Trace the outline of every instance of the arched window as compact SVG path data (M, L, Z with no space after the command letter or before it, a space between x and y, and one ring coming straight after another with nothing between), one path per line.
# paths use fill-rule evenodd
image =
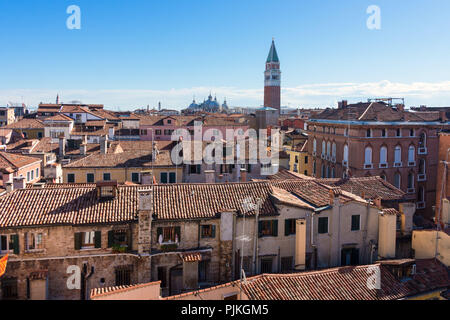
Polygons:
M380 148L380 164L387 164L387 147L384 146Z
M336 159L336 143L333 142L332 147L332 155L333 159Z
M414 189L414 175L411 171L408 175L408 189Z
M381 174L380 176L385 182L387 179L385 174Z
M414 164L415 160L415 148L414 146L410 146L408 152L408 162L412 165L416 165Z
M366 147L365 150L365 165L371 165L372 163L372 148L370 147Z
M335 168L333 167L331 171L331 178L335 178Z
M396 135L397 137L401 137L401 130L399 127L396 131Z
M326 153L326 145L325 141L322 141L322 154L325 155Z
M327 156L330 156L331 152L331 144L329 141L327 144Z
M331 167L327 166L326 174L326 178L330 178L331 176L330 168Z
M322 164L321 169L321 177L324 178L325 178L325 172L326 174L325 170L325 166L326 165Z
M313 152L316 153L317 149L317 142L315 138L314 137L313 144Z
M401 177L400 173L396 173L394 177L394 182L395 188L396 186L399 190L401 187Z
M394 160L395 164L400 164L402 160L401 159L401 145L400 147L399 145L395 147L394 158L395 158Z
M346 128L345 127L344 136L349 136L349 130L350 129Z
M316 173L316 161L313 161L313 174L315 177Z
M418 195L417 200L419 202L425 202L425 190L423 186L420 186L418 191Z
M343 154L343 160L344 162L348 162L348 155L349 149L347 144L344 145Z
M426 154L427 152L427 145L426 139L427 141L426 135L423 131L420 135L419 140L419 151L418 149L419 154Z
M426 174L426 166L425 159L420 159L419 162L419 174L423 174L422 175Z
M386 137L387 136L386 133L386 129L382 129L381 135L382 137Z
M366 137L370 138L371 136L372 138L372 130L371 129L367 129L366 133Z

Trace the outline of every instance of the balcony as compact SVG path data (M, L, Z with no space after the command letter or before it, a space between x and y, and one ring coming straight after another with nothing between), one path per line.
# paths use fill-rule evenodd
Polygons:
M364 169L373 169L373 164L364 164Z
M426 205L426 203L424 202L418 202L417 205L417 209L425 209Z
M418 150L418 154L422 155L426 155L427 153L427 148L425 147L419 147Z
M418 179L419 183L421 181L426 181L427 179L426 174L418 174Z

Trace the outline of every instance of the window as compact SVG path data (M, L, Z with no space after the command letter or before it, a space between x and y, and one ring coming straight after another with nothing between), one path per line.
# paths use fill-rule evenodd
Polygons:
M115 229L117 230L112 230L108 231L108 248L115 248L119 250L123 250L125 251L130 250L132 245L131 240L131 231L128 229Z
M305 156L304 161L305 164L308 164L308 156Z
M258 222L258 233L259 237L273 236L274 237L278 236L278 220L263 220Z
M87 181L87 183L94 183L95 177L94 179L94 174L92 173L87 173L86 179Z
M354 266L359 264L359 249L355 248L348 248L346 249L342 249L341 254L341 265L344 266L350 266L350 265Z
M19 237L16 233L12 235L1 235L0 238L0 252L1 254L10 253L19 254Z
M329 142L327 142L327 154L326 152L327 156L329 156L331 155L331 143Z
M423 202L421 203L425 202L425 191L423 186L420 186L418 191L417 200L419 202Z
M408 163L412 165L416 165L414 164L415 162L415 148L414 146L410 146L409 148L408 157Z
M293 266L293 257L282 257L281 260L281 270L279 270L283 273L292 272Z
M272 273L273 259L274 258L261 258L261 273Z
M40 177L39 176L39 168L36 168L36 178Z
M75 246L75 250L101 248L101 231L90 231L86 232L82 232L76 233L74 234Z
M401 159L401 148L400 146L396 146L395 149L394 156L395 160L393 161L397 164L400 164L402 160Z
M127 267L129 266L125 267L116 268L115 273L115 279L116 277L115 285L118 286L131 285L131 271L132 271L131 267Z
M401 137L401 130L399 127L396 131L396 137Z
M41 139L43 137L43 133L42 132L38 132L38 139Z
M290 236L288 235L296 234L296 220L294 219L286 219L285 222L285 236Z
M232 167L233 169L232 165L226 164L221 164L220 167L220 173L223 174L223 173L227 174L231 174L232 172ZM262 165L263 168L266 165ZM270 164L267 166L270 167Z
M347 136L348 138L349 134L349 130L347 127L344 132L344 136Z
M160 175L160 183L163 184L167 184L168 182L168 173L166 172L161 172Z
M371 129L367 129L366 133L366 137L368 138L372 137L372 130Z
M5 300L13 300L18 298L18 289L17 291L18 282L17 278L5 278L1 280L1 285L2 299Z
M324 234L328 233L328 217L319 217L318 220L318 233L320 234Z
M386 164L387 162L387 147L384 146L380 148L380 164Z
M400 189L401 187L401 177L400 173L396 173L394 177L394 184L396 188Z
M313 161L313 174L315 177L316 173L316 161Z
M324 164L322 164L321 169L321 178L325 178L326 171L325 173L325 171L326 169Z
M172 183L170 184L176 183L176 173L174 172L170 172L169 175L169 183Z
M372 163L372 148L370 147L366 147L365 152L365 165L371 165Z
M414 137L415 135L414 129L410 129L410 137Z
M215 234L216 226L214 225L203 225L202 224L200 234L201 232L201 238L215 238Z
M106 181L110 181L111 179L111 174L109 173L103 173L103 180Z
M426 174L426 166L425 159L420 159L419 162L419 174L423 175Z
M326 145L325 141L322 141L322 155L325 155L326 153Z
M198 165L189 165L189 174L201 174L201 166L200 164Z
M31 173L31 180L34 180L34 170L30 171Z
M348 154L349 150L348 145L344 145L343 154L343 161L347 163L348 161Z
M67 176L67 182L70 183L75 183L75 174L71 173L70 172Z
M207 281L207 277L209 273L209 261L207 260L203 260L198 263L198 282L205 282Z
M382 129L381 131L381 135L382 137L386 137L387 136L386 132L387 134L386 129Z
M332 147L332 156L335 161L336 158L336 143L333 142Z
M43 234L41 233L25 233L25 250L29 251L34 250L38 250L43 249Z
M313 141L313 152L316 153L317 149L317 142L315 138Z
M408 189L414 189L414 175L411 171L408 175Z
M157 233L158 243L162 244L163 243L176 243L180 242L181 236L181 228L179 227L158 227L157 229Z
M335 178L336 174L335 173L335 168L333 167L331 171L331 178Z
M27 172L27 182L31 181L30 180L30 172Z
M360 215L352 215L351 222L351 231L356 231L360 230Z
M161 135L161 131L162 132L159 128L158 130L155 130L155 135Z
M140 181L140 174L137 172L133 172L132 175L132 182L137 183L141 182Z

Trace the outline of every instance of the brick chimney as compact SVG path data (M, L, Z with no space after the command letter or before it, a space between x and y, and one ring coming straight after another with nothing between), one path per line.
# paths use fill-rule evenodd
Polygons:
M87 154L87 144L84 144L84 143L80 145L80 155L84 155L83 156Z
M13 191L14 190L14 186L13 182L8 182L5 184L6 190L6 192L9 193Z
M382 209L382 206L381 201L382 201L381 197L377 197L373 200L375 205L378 209Z
M405 108L404 104L397 104L396 106L397 110L403 112Z
M211 183L209 184L215 183L215 171L213 170L206 170L204 171L205 175L205 183Z
M151 228L153 209L152 193L152 189L138 191L139 198L138 221L138 253L149 253L151 249L151 245L152 241L151 236Z
M103 154L107 154L107 138L108 137L104 136L100 138L100 153Z
M24 177L17 177L13 179L13 190L20 189L24 189L26 188L26 184L25 179Z
M341 191L340 188L336 187L329 189L329 203L330 205L334 205L335 204L335 200L338 200L340 195L341 195Z
M439 117L441 122L447 122L447 120L448 120L446 115L446 111L439 111Z
M240 182L247 182L247 170L244 168L240 168Z
M65 156L65 154L66 140L64 136L59 136L59 157L61 157L61 158Z
M343 100L339 102L338 103L338 109L343 109L347 107L348 106L348 102L347 100Z

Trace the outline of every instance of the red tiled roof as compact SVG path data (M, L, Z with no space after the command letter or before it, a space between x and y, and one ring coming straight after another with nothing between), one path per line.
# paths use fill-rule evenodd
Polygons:
M32 157L15 154L3 152L0 152L0 169L4 169L11 168L15 170L16 170L20 168L37 162L42 162L39 159Z
M148 286L159 285L160 285L161 281L155 281L153 282L140 284L130 285L117 286L101 288L97 288L91 289L90 296L91 299L94 298L101 296L107 296L111 294L119 293L128 291Z
M43 129L45 126L43 122L39 120L35 119L33 119L26 118L19 120L20 121L8 125L2 128L7 129Z

